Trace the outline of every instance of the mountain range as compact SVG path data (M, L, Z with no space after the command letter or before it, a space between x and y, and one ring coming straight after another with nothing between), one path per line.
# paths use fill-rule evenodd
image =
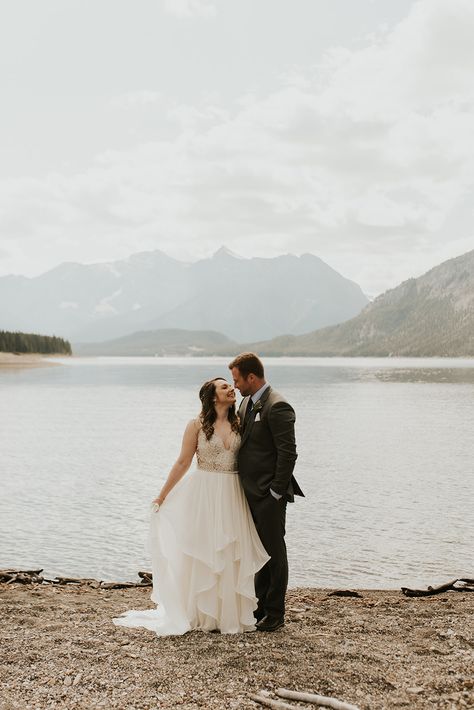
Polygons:
M363 309L359 315L341 324L321 329L298 336L288 335L262 342L254 342L244 347L258 351L262 355L361 356L464 356L469 357L474 356L474 250L442 263L418 278L412 278L381 295Z
M69 336L73 333L96 337L96 342L73 343L74 353L81 355L231 355L240 350L253 349L262 355L343 356L474 356L474 250L438 265L420 277L409 279L369 303L357 285L345 279L314 255L284 256L271 259L242 259L221 248L212 258L187 265L158 252L137 254L122 262L90 265L64 264L35 279L0 277L0 329L41 331ZM338 319L338 324L326 325Z
M95 342L121 338L138 331L169 330L217 331L235 342L270 339L282 333L300 334L347 320L358 314L369 301L358 285L342 276L319 258L308 253L301 256L287 255L270 258L240 258L222 246L212 257L191 263L179 261L159 251L137 253L122 261L92 264L64 263L35 278L13 275L0 277L0 329L55 334L72 341L74 352L80 342Z

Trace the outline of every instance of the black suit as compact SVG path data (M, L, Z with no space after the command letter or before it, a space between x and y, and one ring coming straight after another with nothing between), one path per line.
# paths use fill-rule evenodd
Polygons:
M256 594L259 601L259 610L273 616L284 616L285 596L288 580L288 566L285 539L286 504L294 501L294 495L304 495L292 473L297 457L294 427L295 421L295 411L278 392L268 387L254 407L249 416L245 417L251 397L244 398L239 409L242 426L242 438L238 458L238 467L242 483L260 538L271 559L257 574L255 580ZM283 497L279 501L270 493L270 489Z

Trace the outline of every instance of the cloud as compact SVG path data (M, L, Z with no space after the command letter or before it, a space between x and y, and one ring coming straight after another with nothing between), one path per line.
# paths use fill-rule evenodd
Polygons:
M181 18L188 18L196 16L204 16L211 17L216 15L216 0L164 0L163 6L166 13Z
M110 102L112 106L117 108L126 109L145 106L146 107L152 106L160 103L163 99L163 95L159 92L147 90L142 90L140 91L129 92L113 98Z
M333 49L318 67L287 71L278 90L266 96L240 96L229 109L210 102L187 106L152 92L136 92L121 98L122 106L154 106L156 101L171 130L166 140L147 142L127 150L103 152L85 172L70 176L56 174L44 179L17 179L0 183L0 226L15 265L25 244L41 265L49 258L84 260L119 258L141 249L160 248L178 257L204 256L223 243L242 255L313 251L374 294L439 260L455 255L461 246L474 248L470 196L474 181L474 86L468 69L474 64L474 5L468 0L420 0L400 24L371 38L362 49Z

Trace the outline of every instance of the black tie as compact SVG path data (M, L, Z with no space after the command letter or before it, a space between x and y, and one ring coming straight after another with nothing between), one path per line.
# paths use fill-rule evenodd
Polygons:
M250 418L251 413L253 409L253 401L250 397L249 403L248 403L244 419L244 429L245 429L247 425Z

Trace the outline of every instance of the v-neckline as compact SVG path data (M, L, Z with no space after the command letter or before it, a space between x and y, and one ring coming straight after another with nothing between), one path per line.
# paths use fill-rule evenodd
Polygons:
M214 431L213 434L213 436L220 440L223 446L226 451L230 451L231 447L232 446L227 447L225 444L225 442L221 436L219 435ZM232 432L233 434L232 430L229 436L232 436Z

